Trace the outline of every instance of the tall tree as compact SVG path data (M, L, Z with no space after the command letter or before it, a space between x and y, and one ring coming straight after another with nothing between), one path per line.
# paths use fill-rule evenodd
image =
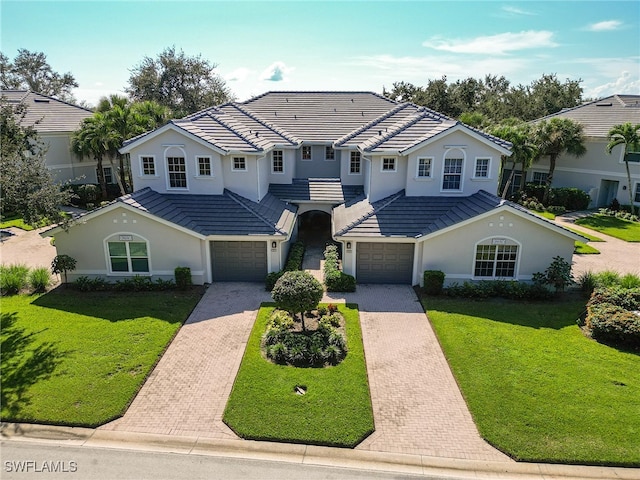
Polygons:
M196 112L205 108L232 100L233 96L223 79L215 73L217 65L199 56L188 56L181 50L177 52L175 47L169 47L159 54L157 58L144 57L142 61L131 70L127 92L135 101L155 101L169 108L174 116L181 117Z
M632 189L632 183L629 164L630 157L630 153L640 152L640 124L634 125L627 121L626 123L613 126L608 133L608 137L609 142L606 147L607 152L610 154L615 147L619 145L624 145L623 150L623 157L625 164L628 184L627 188L629 196L629 203L632 214L635 213L634 200L634 193Z
M527 124L521 123L516 125L512 125L504 124L493 127L489 132L493 135L508 141L512 143L512 153L511 157L502 156L502 171L506 165L507 158L511 159L511 171L501 194L502 198L506 198L515 174L516 166L519 162L523 166L531 164L537 152L535 145L531 141L530 129Z
M546 182L543 203L548 202L550 189L553 181L553 177L557 160L560 155L566 153L578 157L586 154L585 139L583 133L583 126L569 118L555 117L548 120L542 120L535 125L532 132L535 146L537 147L539 156L549 156L549 170Z
M6 55L0 53L0 80L2 89L26 89L66 101L71 102L75 101L71 90L79 86L71 73L60 74L54 71L47 61L46 55L41 52L31 52L25 49L18 49L18 53L12 63Z
M581 105L583 89L580 85L582 79L574 80L566 79L564 83L560 82L555 74L543 74L541 78L532 82L529 93L529 104L531 111L526 115L531 119L540 118L544 116L559 112L564 108L569 108Z
M0 97L0 178L2 178L0 210L2 215L19 214L28 224L35 225L45 218L53 222L64 220L58 206L70 203L71 191L63 190L61 185L55 183L45 164L46 147L42 142L33 126L24 126L24 120L27 110L25 104L13 105L7 104L3 97Z

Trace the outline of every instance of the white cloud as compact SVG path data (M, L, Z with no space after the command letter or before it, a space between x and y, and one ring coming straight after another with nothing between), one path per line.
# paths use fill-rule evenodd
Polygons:
M245 81L251 73L254 73L250 68L240 67L230 72L224 76L225 80L230 82L239 81Z
M524 10L520 8L512 6L503 6L502 9L504 12L515 15L524 15L528 16L537 15L536 13L530 11Z
M598 98L615 94L640 94L640 78L637 76L633 76L627 71L623 71L617 78L612 81L595 87L586 92L585 93L587 97L591 97Z
M532 49L544 47L555 47L558 45L553 40L553 33L549 31L523 31L516 33L509 32L487 36L481 36L471 39L458 39L448 40L441 37L433 37L427 41L423 42L423 46L438 50L456 53L485 54L505 54L509 52L527 49Z
M287 67L285 63L281 61L276 61L267 67L260 76L260 80L273 81L273 82L286 81L288 78L289 73L293 72L293 68Z
M591 24L586 27L586 30L595 32L608 31L618 30L624 24L620 21L616 20L606 20L608 21L603 21Z

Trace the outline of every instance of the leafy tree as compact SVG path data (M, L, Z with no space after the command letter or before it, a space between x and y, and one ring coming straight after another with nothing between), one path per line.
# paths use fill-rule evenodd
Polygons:
M10 105L5 102L4 97L0 97L0 178L2 178L0 210L2 215L19 214L28 224L35 225L46 219L53 222L63 221L63 216L59 209L60 205L69 203L72 193L61 189L61 185L55 183L45 164L46 147L42 142L33 126L24 125L27 108L24 104Z
M583 90L580 84L582 80L572 80L566 79L564 83L560 82L555 74L543 74L541 78L532 82L529 92L529 106L530 110L527 114L528 119L540 118L544 116L559 112L564 108L569 108L577 106L581 104Z
M475 128L482 129L489 126L490 122L488 118L483 114L479 112L464 112L459 116L459 120L467 125Z
M304 271L291 271L285 273L276 283L272 292L272 296L278 307L291 313L293 318L299 311L303 329L306 331L304 316L304 312L316 308L323 295L323 288L319 281L309 273Z
M186 55L182 50L176 51L176 47L169 47L159 54L157 58L144 57L142 61L131 70L127 92L136 101L155 101L169 108L174 116L181 117L196 112L205 108L232 100L232 95L224 80L214 72L217 65L204 59L200 55L191 57Z
M532 132L535 146L538 150L538 156L549 156L549 170L546 182L543 203L547 203L549 199L549 194L552 183L557 160L560 155L566 153L578 157L586 154L585 139L583 133L583 126L569 118L555 117L548 120L542 120L535 125Z
M396 101L403 102L411 102L416 103L416 97L418 93L422 92L422 87L418 87L408 82L400 81L402 82L394 82L392 85L392 91L387 91L383 86L383 95L386 97Z
M628 184L627 188L629 196L629 203L632 215L634 212L634 194L632 188L632 183L629 164L629 153L634 152L640 152L640 124L633 125L630 121L625 123L613 126L608 133L608 137L609 142L605 148L610 155L615 146L624 145L623 156L625 164Z
M61 255L57 255L53 260L51 264L51 269L52 273L57 275L63 272L64 278L64 283L67 284L67 272L72 271L76 269L76 259L68 255L63 254Z
M536 148L531 142L529 128L527 124L520 123L516 125L499 125L492 128L489 132L493 135L508 141L512 143L512 154L510 158L512 162L510 175L506 182L502 192L502 198L506 198L515 173L516 164L529 165L534 159L537 152ZM502 156L502 169L503 171L508 157Z
M47 61L45 53L39 52L31 52L25 49L18 49L18 53L12 63L6 55L0 53L0 85L2 89L25 89L71 102L75 101L71 90L79 85L71 73L60 74L54 71Z

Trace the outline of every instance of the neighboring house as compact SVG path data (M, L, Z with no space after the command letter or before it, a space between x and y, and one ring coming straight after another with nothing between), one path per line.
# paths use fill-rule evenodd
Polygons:
M219 281L262 281L267 273L283 269L290 243L308 223L328 225L325 234L341 244L344 272L355 275L358 282L421 284L424 269L438 269L446 272L447 280L496 279L530 280L534 272L543 271L557 254L569 261L579 236L495 196L501 155L510 155L510 144L431 110L408 103L398 103L371 92L270 92L243 102L212 107L125 142L120 152L130 154L135 192L82 217L67 233L56 227L43 235L55 235L58 253L74 256L78 264L70 279L83 275L109 277L115 279L138 274L171 279L175 266L190 266L195 284Z
M5 98L7 103L16 105L21 103L26 105L27 112L23 122L23 126L33 126L39 134L40 138L47 147L47 151L45 155L46 165L56 182L87 183L97 183L96 163L93 158L87 158L81 159L71 151L71 136L73 132L79 129L83 120L92 116L93 112L84 108L44 95L25 90L1 90L0 95ZM117 182L110 166L104 166L107 183Z
M583 124L587 153L580 157L565 154L558 158L553 179L553 187L574 187L582 189L590 195L592 208L609 206L615 198L622 204L628 204L627 177L623 156L624 146L616 146L610 155L606 150L608 132L613 126L630 122L635 125L640 124L640 95L615 95L562 111L543 118L548 119L555 117L569 118ZM546 182L549 166L549 159L544 157L530 167L525 181L541 184ZM636 155L634 162L629 162L635 201L635 205L640 206L640 164ZM522 180L518 173L511 190L517 190Z

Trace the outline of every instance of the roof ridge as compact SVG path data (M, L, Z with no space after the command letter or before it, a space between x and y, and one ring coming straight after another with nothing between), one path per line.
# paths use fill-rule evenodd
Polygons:
M349 133L340 138L334 142L335 146L340 146L349 140L360 134L365 131L369 128L381 122L395 114L411 105L408 101L397 105L383 114L368 122Z
M299 144L300 140L294 137L284 130L277 127L260 118L252 112L249 111L236 102L234 102L229 105L236 109L261 125L279 135L288 141L293 144Z
M240 132L235 129L227 122L223 120L223 119L219 117L225 115L222 111L221 114L216 116L210 115L209 116L212 120L217 122L231 132L239 137L254 148L260 152L264 149L249 139L246 135Z
M260 213L254 209L251 208L243 202L252 201L235 193L230 190L225 188L224 190L224 194L228 195L231 199L248 211L261 221L266 225L274 228L278 232L285 235L288 233L284 231L275 224L275 225L266 218ZM255 203L259 206L259 202L251 202Z
M419 121L430 115L429 112L422 111L424 112L418 112L407 119L403 121L400 121L390 127L393 129L383 135L379 135L377 139L364 149L369 151L374 149L397 134L414 125ZM371 138L362 143L366 143L372 140Z

